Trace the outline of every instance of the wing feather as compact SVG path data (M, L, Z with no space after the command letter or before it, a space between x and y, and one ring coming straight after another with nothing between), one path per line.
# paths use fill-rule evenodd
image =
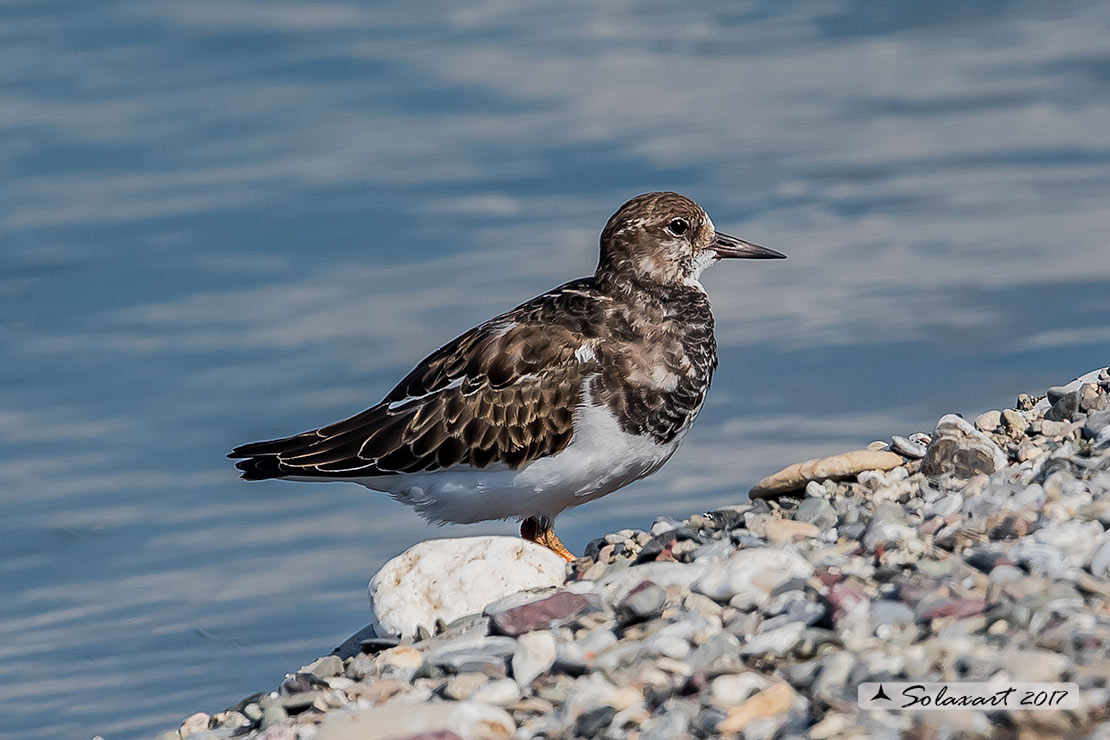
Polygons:
M562 451L571 441L575 409L581 404L585 379L599 371L600 352L578 352L597 332L582 330L598 320L600 296L583 288L588 281L577 281L531 301L456 338L418 364L379 404L347 419L288 438L245 445L234 450L228 457L245 458L236 464L246 478L295 477L358 477L439 470L461 466L481 468L497 465L515 469L535 459Z

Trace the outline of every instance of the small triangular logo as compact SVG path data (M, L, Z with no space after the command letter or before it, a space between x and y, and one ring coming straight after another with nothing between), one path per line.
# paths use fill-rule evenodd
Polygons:
M875 695L871 697L871 701L875 701L880 699L888 701L892 701L886 693L882 684L880 684L878 690Z

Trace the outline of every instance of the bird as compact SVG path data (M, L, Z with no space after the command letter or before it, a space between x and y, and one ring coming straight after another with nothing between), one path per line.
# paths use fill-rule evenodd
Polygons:
M392 496L432 523L468 523L500 519L520 520L520 535L572 562L575 558L555 534L554 521L560 512L609 494L660 469L676 451L702 409L718 361L712 307L699 278L704 269L723 259L783 259L785 254L718 232L702 206L675 192L651 192L632 197L611 216L600 235L600 253L595 275L569 281L465 332L423 359L379 403L346 419L288 437L238 446L229 455L245 480L350 481Z

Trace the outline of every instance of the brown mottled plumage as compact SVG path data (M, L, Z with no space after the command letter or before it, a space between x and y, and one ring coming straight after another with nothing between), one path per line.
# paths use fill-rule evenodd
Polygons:
M564 284L461 335L422 361L376 406L345 420L288 438L245 445L232 451L243 478L354 479L373 489L377 477L394 496L414 504L425 516L442 519L422 477L418 495L392 483L398 476L492 470L522 471L534 462L562 454L574 442L584 409L602 406L614 417L622 434L670 450L630 479L648 474L664 462L699 412L717 363L712 314L706 294L697 280L702 268L722 257L777 258L783 255L718 233L697 203L675 193L649 193L630 200L611 218L601 234L601 254L596 275ZM575 479L582 500L602 495L630 481L596 483L595 488ZM468 521L491 517L454 514L451 520ZM549 518L554 514L540 510L519 515ZM543 493L535 485L525 493Z

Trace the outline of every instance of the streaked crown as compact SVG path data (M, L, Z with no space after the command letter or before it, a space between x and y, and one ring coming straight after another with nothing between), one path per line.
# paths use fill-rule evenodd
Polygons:
M654 192L639 195L625 203L609 220L600 237L600 257L596 274L599 284L627 288L686 285L695 286L702 270L721 258L776 259L786 257L781 253L717 232L709 216L694 200L673 192Z

